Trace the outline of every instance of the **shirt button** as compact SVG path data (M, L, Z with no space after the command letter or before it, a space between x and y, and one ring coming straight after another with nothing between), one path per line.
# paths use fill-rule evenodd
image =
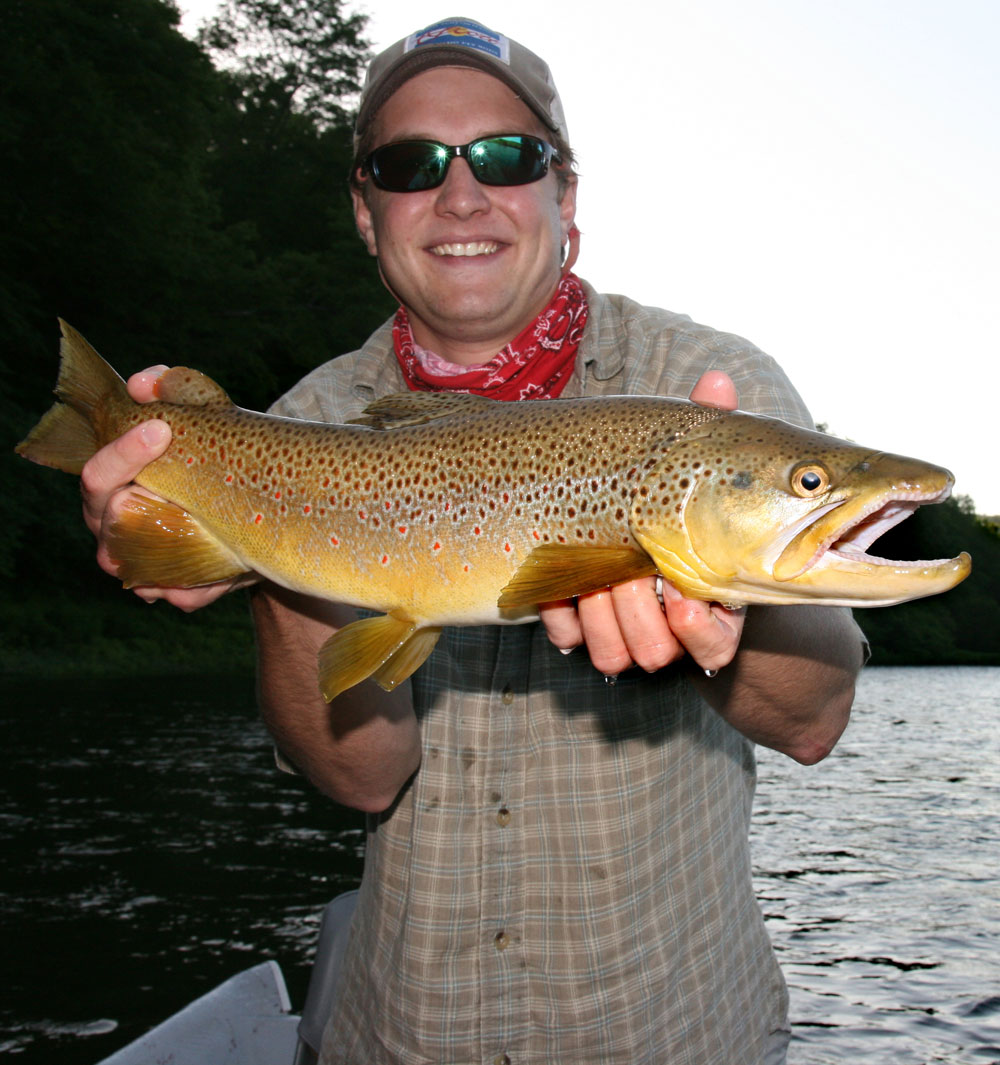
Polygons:
M511 1059L506 1053L502 1053L495 1056L493 1060L493 1065L511 1065Z
M496 814L496 818L497 824L501 827L505 827L510 823L511 817L510 811L505 807L501 807Z
M499 951L505 950L509 943L509 937L505 932L501 931L496 934L494 938L495 947Z
M514 699L514 694L509 686L505 686L501 695L501 700L504 705L509 705L513 703Z

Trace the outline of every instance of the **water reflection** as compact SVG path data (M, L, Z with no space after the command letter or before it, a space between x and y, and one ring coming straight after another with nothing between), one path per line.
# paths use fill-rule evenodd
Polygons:
M1000 669L871 669L863 676L852 725L832 756L820 766L804 769L770 752L761 752L753 843L759 896L791 991L795 1036L789 1061L809 1065L860 1061L902 1065L947 1062L956 1065L1000 1061L1000 969L996 960L1000 922L997 877L1000 801L1000 740L996 729L1000 698Z

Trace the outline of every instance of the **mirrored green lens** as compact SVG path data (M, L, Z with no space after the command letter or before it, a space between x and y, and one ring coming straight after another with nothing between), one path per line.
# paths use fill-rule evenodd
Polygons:
M391 191L417 191L434 187L443 181L452 154L446 147L435 142L413 141L386 145L371 155L371 170L378 184Z
M487 138L473 143L469 146L468 161L478 179L483 183L497 186L526 184L539 179L547 170L546 145L536 138L518 135Z

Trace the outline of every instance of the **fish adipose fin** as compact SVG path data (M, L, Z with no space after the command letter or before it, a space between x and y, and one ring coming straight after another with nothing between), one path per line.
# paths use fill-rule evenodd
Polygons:
M391 690L413 673L431 653L440 633L440 628L419 629L416 622L391 615L361 619L342 628L326 641L319 652L319 676L321 693L328 703L344 691L372 676L385 690Z
M138 586L193 587L214 583L248 572L248 568L185 511L173 503L133 493L126 501L122 512L109 531L108 548L111 558L118 563L120 578L127 589Z
M454 415L463 414L494 405L497 401L473 394L457 393L420 393L408 392L388 394L368 405L360 416L348 423L384 430L390 430L412 425L424 424Z
M497 604L501 609L519 607L565 599L657 573L656 565L646 552L630 547L607 547L543 544L533 550L501 593Z
M198 371L183 367L173 367L162 374L154 383L154 392L158 400L173 404L192 406L233 406L232 401L224 390L214 380Z
M76 330L60 319L62 338L60 345L60 369L55 392L58 399L24 440L15 449L17 453L34 462L78 475L99 444L91 423L91 412L110 392L127 399L125 382Z

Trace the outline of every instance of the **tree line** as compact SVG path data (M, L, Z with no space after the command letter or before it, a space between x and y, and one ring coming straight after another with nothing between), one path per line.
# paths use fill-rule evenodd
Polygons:
M356 348L394 306L355 231L346 180L351 161L351 115L368 53L364 19L335 0L228 0L193 42L178 32L179 15L171 0L0 0L4 32L0 37L0 144L5 165L0 180L0 402L4 493L0 494L0 580L4 584L2 670L105 673L252 668L252 640L244 602L237 596L191 617L138 603L95 567L91 539L81 523L76 479L34 467L11 451L44 411L57 369L57 314L78 328L123 375L155 363L192 365L217 379L241 405L261 410L306 372L332 355ZM935 507L958 547L973 550L977 570L966 586L937 601L866 614L862 621L876 645L875 660L996 661L997 536L960 505ZM923 512L903 525L923 536Z

